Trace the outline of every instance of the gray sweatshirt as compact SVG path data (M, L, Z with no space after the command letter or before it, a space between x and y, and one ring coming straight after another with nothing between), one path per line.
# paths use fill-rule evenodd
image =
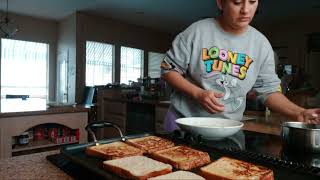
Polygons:
M220 26L216 20L212 18L208 18L194 23L176 37L173 42L172 47L167 53L161 64L162 73L166 73L170 71L177 71L192 83L204 89L224 93L224 97L220 98L220 102L225 105L225 111L221 113L211 114L207 112L200 106L198 102L182 93L175 90L171 96L171 104L177 113L186 117L218 117L241 120L245 109L246 99L247 92L253 88L258 92L260 99L264 102L268 95L279 90L280 81L275 73L274 56L272 48L266 37L254 28L250 26L245 32L239 35L235 35L225 32Z

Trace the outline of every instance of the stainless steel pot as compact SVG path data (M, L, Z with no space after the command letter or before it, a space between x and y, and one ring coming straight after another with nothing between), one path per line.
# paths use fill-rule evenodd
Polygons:
M285 151L300 151L309 152L320 153L320 125L312 124L308 124L301 122L286 122L282 123L282 133L281 131L283 147Z

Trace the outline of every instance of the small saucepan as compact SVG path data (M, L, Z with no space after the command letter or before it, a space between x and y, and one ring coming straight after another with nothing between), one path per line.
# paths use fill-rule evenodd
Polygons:
M282 130L281 134L282 138L283 148L286 151L292 151L307 152L320 153L320 124L309 124L301 122L285 122L280 126L282 126Z

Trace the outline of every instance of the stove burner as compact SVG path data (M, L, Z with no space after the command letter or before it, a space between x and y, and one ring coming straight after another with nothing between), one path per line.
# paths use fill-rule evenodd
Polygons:
M202 143L203 139L201 135L195 135L191 133L180 130L175 130L172 134L173 138L175 139L179 139L184 141L192 145L198 144Z
M195 145L200 144L204 144L209 147L211 148L218 149L231 148L244 149L245 147L244 148L245 145L240 142L236 137L229 137L222 139L215 139L217 140L207 139L205 138L201 135L197 135L184 131L180 130L176 130L172 133L172 137L175 139L178 139L188 143L188 144Z
M281 158L287 160L292 160L296 161L300 163L307 164L307 165L315 167L320 168L320 154L316 153L304 152L290 151L283 149L282 149L280 153Z

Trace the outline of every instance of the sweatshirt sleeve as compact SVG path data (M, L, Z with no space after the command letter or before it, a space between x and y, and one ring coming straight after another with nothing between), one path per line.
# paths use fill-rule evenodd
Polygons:
M271 94L275 92L281 91L280 84L281 82L277 75L275 71L275 67L274 54L272 48L271 47L267 48L268 50L267 54L261 66L260 65L260 70L256 81L253 87L253 88L258 94L258 99L264 104L267 97Z
M182 33L180 33L180 34L176 36L175 40L173 41L171 49L167 51L166 55L162 61L160 66L161 70L161 74L167 73L167 72L171 71L175 71L181 74L181 75L185 75L187 71L190 60L190 48L187 48L186 42Z

